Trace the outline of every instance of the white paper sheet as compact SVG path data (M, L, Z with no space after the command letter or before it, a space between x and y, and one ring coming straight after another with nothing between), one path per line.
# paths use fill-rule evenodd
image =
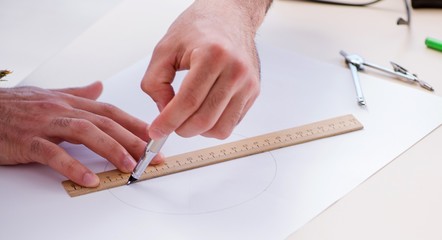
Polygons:
M67 86L76 86L85 85L97 80L102 80L106 79L151 53L156 45L163 36L176 17L184 11L193 1L189 0L168 1L148 0L122 0L119 5L108 12L62 50L42 64L23 80L22 85L36 85L47 88L63 88ZM73 66L82 71L72 71Z
M364 125L364 130L273 151L224 163L172 175L70 199L60 184L64 178L45 166L35 165L0 167L1 204L0 209L0 239L27 239L35 237L49 239L276 239L283 239L309 221L441 124L442 120L442 102L440 98L418 89L371 77L366 75L362 76L362 86L367 100L368 108L362 108L357 105L350 73L346 67L339 68L297 55L288 53L264 46L260 50L262 62L262 92L256 103L229 139L223 141L198 137L185 139L172 135L162 150L166 156L266 133L350 113L355 115ZM139 82L148 63L146 58L105 82L105 89L101 100L113 103L136 116L151 121L157 114L156 106L139 90ZM114 168L104 160L80 146L64 144L65 148L96 172ZM183 74L178 76L174 85L178 86Z
M2 0L0 3L1 8L0 21L0 28L3 34L0 40L0 65L1 69L8 69L14 72L7 77L8 81L0 83L0 87L9 87L18 85L24 79L42 64L66 46L90 26L107 12L121 2L121 0L79 0L73 1L41 0L37 1L29 0ZM72 71L72 65L71 68L59 75L55 75L57 80L68 72ZM45 69L48 74L58 69L52 68ZM34 86L37 81L43 80L49 76L47 75L33 82Z

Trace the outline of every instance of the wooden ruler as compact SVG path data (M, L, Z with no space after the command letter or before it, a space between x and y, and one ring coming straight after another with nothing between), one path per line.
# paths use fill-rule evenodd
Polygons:
M327 137L329 137L362 129L362 124L352 115L346 115L280 131L270 133L237 141L203 149L182 154L166 158L165 162L162 164L148 167L141 177L139 181L158 177L197 168L222 162L264 152L289 146L303 143ZM100 186L93 188L87 188L76 184L69 180L61 182L63 186L71 197L78 196L111 188L119 186L125 185L130 175L129 173L123 173L118 170L111 170L96 174L100 177Z

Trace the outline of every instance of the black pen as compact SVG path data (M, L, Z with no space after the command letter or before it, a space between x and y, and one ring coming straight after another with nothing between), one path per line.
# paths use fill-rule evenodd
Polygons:
M141 176L154 157L159 153L167 138L167 136L159 140L150 140L145 149L145 151L143 155L138 162L133 171L129 179L128 180L127 185L131 185L130 184L135 182L140 179Z

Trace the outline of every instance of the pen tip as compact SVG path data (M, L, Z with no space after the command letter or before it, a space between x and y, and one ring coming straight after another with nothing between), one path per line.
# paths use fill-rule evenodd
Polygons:
M137 181L139 179L137 179L132 176L131 175L127 182L127 185L129 185Z

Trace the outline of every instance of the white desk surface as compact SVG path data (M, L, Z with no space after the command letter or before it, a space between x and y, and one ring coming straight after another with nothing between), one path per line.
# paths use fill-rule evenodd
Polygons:
M276 45L332 64L343 65L343 59L338 53L340 49L359 54L372 62L387 66L390 60L396 61L415 73L435 87L437 96L442 96L442 82L441 78L442 60L442 53L426 48L424 44L425 37L430 36L442 39L442 9L430 10L412 10L412 22L410 27L395 25L397 17L405 17L405 8L401 0L386 0L370 7L363 8L345 7L317 4L299 1L280 0L275 2L257 36L257 41ZM314 219L298 231L292 234L288 239L442 239L442 231L440 227L442 220L442 169L442 149L436 146L442 142L442 130L439 128ZM67 46L65 38L61 39L53 38L47 41L57 42L53 51L59 50L63 43L67 47L52 58L38 59L33 62L29 60L30 52L15 52L7 51L6 43L14 43L13 39L23 38L23 33L6 35L8 41L0 40L1 63L4 64L8 58L28 60L9 67L13 70L25 69L26 71L38 65L37 69L26 78L24 82L41 86L57 86L76 85L99 79L105 79L148 54L173 20L191 1L170 0L162 2L151 1L152 8L139 10L145 11L157 20L153 26L137 22L137 13L123 18L107 7L93 14L102 14L106 9L108 18L116 17L118 23L126 20L126 24L114 24L112 31L105 30L105 24L100 20L86 30L82 36L75 38ZM63 81L58 80L60 75L65 70L67 65L82 67L83 73L70 72ZM92 40L107 41L102 44L94 44L94 54L80 50ZM2 24L4 34L14 28L14 24ZM7 6L27 2L26 0L1 2ZM126 40L134 36L138 39L128 48ZM91 66L90 62L100 62L101 67ZM121 1L120 7L130 3L130 1ZM385 81L398 81L384 76ZM105 51L110 47L114 48L113 52ZM89 53L89 59L83 58ZM8 18L0 18L5 22ZM45 47L51 46L46 42ZM115 37L115 33L121 34Z
M420 9L412 10L412 23L410 28L395 25L396 18L405 16L403 1L392 0L379 3L368 8L350 8L292 1L277 1L262 28L262 38L293 50L333 64L342 64L342 59L337 53L340 49L359 54L367 60L387 66L389 60L393 60L414 71L433 85L438 96L442 96L442 53L426 48L423 41L430 35L442 39L442 9L426 10ZM442 141L442 129L439 128L373 176L353 191L288 238L292 240L328 239L442 239L442 231L440 227L442 223L442 150L438 146Z

